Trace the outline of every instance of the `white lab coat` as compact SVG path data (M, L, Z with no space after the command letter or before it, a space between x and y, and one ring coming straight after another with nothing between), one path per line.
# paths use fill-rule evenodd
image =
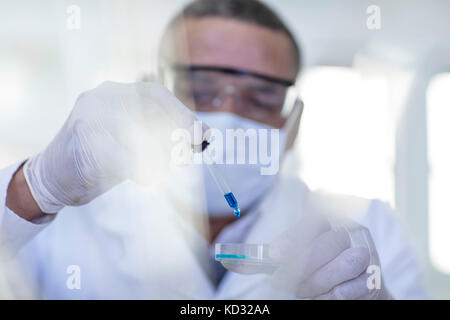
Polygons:
M39 297L58 299L250 299L292 299L292 295L275 289L270 285L269 274L243 275L227 272L217 289L208 276L207 260L209 245L195 229L176 213L176 209L171 204L135 188L132 183L124 183L114 188L85 206L64 208L53 221L34 224L21 219L5 207L6 189L17 165L0 171L0 203L1 229L4 236L3 243L18 251L18 258L22 265L25 276L34 287ZM351 198L350 205L347 198L330 196L330 202L336 203L335 209L349 213L370 230L381 260L384 282L395 298L412 299L423 298L424 294L420 285L418 269L411 250L405 242L392 214L387 207L378 201L365 201ZM306 199L316 198L326 202L326 197L316 197L299 179L280 177L279 181L268 194L259 208L259 212L245 239L249 243L267 243L298 220L305 208ZM80 289L70 289L68 268L74 265L80 268ZM149 209L149 197L152 205Z

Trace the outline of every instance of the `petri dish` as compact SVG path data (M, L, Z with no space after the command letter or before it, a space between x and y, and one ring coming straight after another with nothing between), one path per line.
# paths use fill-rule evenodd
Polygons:
M237 243L217 243L215 246L215 260L222 263L231 264L247 265L258 266L264 266L269 268L275 268L279 266L274 260L269 257L269 244L259 244Z

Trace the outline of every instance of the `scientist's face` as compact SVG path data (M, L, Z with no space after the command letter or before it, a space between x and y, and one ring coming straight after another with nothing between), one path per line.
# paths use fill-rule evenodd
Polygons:
M285 120L280 116L285 94L290 82L294 82L296 74L292 43L284 33L257 25L226 18L212 17L199 19L191 18L185 19L174 31L170 60L176 65L182 66L176 71L174 90L176 95L184 102L192 105L197 111L212 112L218 111L231 113L279 128L283 127Z

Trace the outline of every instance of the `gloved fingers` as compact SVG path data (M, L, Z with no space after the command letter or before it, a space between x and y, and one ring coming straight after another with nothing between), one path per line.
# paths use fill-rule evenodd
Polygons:
M331 230L324 233L317 237L304 252L292 252L291 260L290 262L280 266L274 273L272 279L273 285L280 288L295 290L297 286L296 284L303 282L308 278L316 271L340 255L340 254L351 246L350 238L347 231L343 229L335 230Z
M300 264L297 269L303 270L303 277L299 280L302 281L312 275L316 271L337 257L343 252L351 247L351 241L348 232L344 229L337 230L331 230L321 235L316 239L313 242L299 260Z
M152 82L142 82L137 84L138 86L138 92L141 97L148 98L154 103L158 105L162 108L162 111L166 113L170 118L174 120L178 127L182 127L186 129L189 129L193 123L197 119L193 111L188 108L170 92L167 88L162 85L158 83Z
M316 214L308 214L287 230L276 237L270 245L269 252L269 257L275 261L282 265L291 262L293 258L293 255L298 255L305 251L315 238L331 229L329 222L320 215Z
M129 112L127 105L136 104L136 98L133 104L129 93L125 99L123 91L130 88L128 85L106 82L92 90L82 93L78 98L67 122L67 126L65 134L76 131L78 135L84 134L88 138L94 134L101 134L112 137L125 149L132 152L136 149L134 146L136 135L134 132L137 127L135 120L137 116ZM89 138L86 144L89 145ZM105 143L104 147L108 146Z
M113 135L108 130L95 129L88 123L81 121L76 121L73 126L72 131L72 146L74 153L75 160L78 165L86 169L85 175L89 178L98 178L103 179L109 177L117 177L120 181L130 177L133 152L125 146Z
M300 298L310 298L324 294L332 290L336 286L342 283L350 280L356 278L366 270L370 262L370 256L367 248L358 247L356 248L351 248L344 251L337 257L314 273L307 279L298 285L296 289L296 295Z
M369 275L365 272L356 278L345 282L335 287L329 292L318 296L313 299L318 300L349 300L364 299L368 298L368 294L369 290L367 284L367 282Z
M180 101L166 88L159 83L151 82L143 82L126 84L110 82L104 82L95 89L88 92L86 95L93 96L102 103L105 109L103 116L113 115L120 115L121 120L127 118L132 120L134 127L138 126L154 135L158 136L158 140L163 140L170 141L170 137L174 130L179 129L186 130L193 140L202 140L204 134L209 127L205 124L199 125L201 133L200 137L194 136L194 124L198 121L193 111L188 108Z
M160 111L168 119L173 123L173 129L187 129L191 137L191 141L193 145L201 145L202 142L209 139L208 125L198 120L194 112L186 106L165 87L157 83L143 82L137 84L137 91L139 95L144 101L145 111L149 110L146 104L152 104L158 107L148 114L152 119L156 111Z
M192 148L195 152L202 152L202 145L203 141L209 141L211 133L207 124L197 119L195 113L174 96L167 88L157 83L144 82L136 84L136 89L142 104L141 110L143 113L144 124L149 126L149 130L153 132L153 135L159 136L160 142L167 138L180 137L182 134L188 137L189 143L186 143L188 148ZM170 140L163 144L171 145Z
M352 242L354 246L361 246L366 247L369 249L371 258L370 264L373 265L380 265L378 254L374 243L369 230L362 226L358 226L360 227L349 229L350 235L352 239Z
M157 174L166 175L170 144L163 141L159 136L154 134L164 123L154 120L147 123L143 122L139 112L141 102L136 93L135 84L122 84L107 82L95 89L82 94L78 99L69 121L75 149L83 176L97 186L97 190L105 190L126 179L131 179L138 183L145 184L156 181ZM88 197L95 196L97 192L87 192ZM159 135L163 134L164 130L159 130Z

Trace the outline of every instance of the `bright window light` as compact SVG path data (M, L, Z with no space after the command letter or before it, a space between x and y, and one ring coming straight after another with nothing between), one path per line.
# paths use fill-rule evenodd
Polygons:
M450 204L449 200L450 184L450 152L448 140L450 136L450 128L449 124L450 118L450 73L443 73L434 77L429 86L427 94L428 141L428 156L430 168L429 181L429 233L430 257L433 264L439 271L446 273L450 273L450 251L448 248L450 241Z
M353 68L335 67L315 67L306 71L302 78L301 95L305 104L300 137L297 141L300 152L300 174L310 188L354 195L367 198L377 198L394 204L394 187L393 164L395 148L395 128L394 113L389 104L389 94L387 80L379 75L361 72Z
M0 116L6 118L17 113L20 104L22 100L22 96L25 94L22 89L23 89L24 84L22 75L23 73L20 67L13 63L5 61L1 61L0 68L2 71L0 74L0 86L1 90L0 99Z

